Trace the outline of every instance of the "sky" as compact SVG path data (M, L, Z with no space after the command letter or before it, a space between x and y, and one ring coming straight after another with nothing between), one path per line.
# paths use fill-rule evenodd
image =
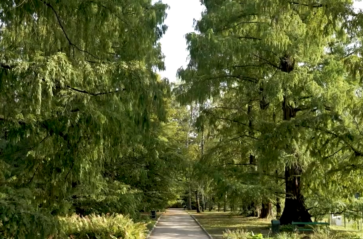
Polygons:
M176 73L179 68L186 65L187 61L188 53L186 49L187 47L185 37L187 33L194 31L193 24L193 19L200 20L203 7L199 0L162 0L162 2L168 4L170 8L167 12L167 17L165 23L168 27L168 29L166 33L161 40L162 48L165 58L166 71L162 72L158 72L161 76L169 79L169 81L176 81Z
M162 2L168 4L170 8L167 12L168 15L165 24L169 27L166 33L161 40L162 48L163 52L165 56L165 62L166 70L158 73L164 78L168 78L170 82L176 80L176 73L179 68L187 64L188 51L186 49L187 47L185 38L185 34L194 31L193 24L193 19L199 20L201 18L201 14L204 8L201 4L199 0L162 0ZM363 2L359 1L355 1L355 8L363 9Z

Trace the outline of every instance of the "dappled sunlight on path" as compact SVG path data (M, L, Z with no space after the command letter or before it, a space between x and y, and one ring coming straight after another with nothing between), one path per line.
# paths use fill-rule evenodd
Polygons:
M186 238L203 239L207 239L209 238L206 234L194 220L191 216L181 209L168 209L165 214L163 214L156 226L153 232L149 238L152 239L175 239L173 238L182 239Z

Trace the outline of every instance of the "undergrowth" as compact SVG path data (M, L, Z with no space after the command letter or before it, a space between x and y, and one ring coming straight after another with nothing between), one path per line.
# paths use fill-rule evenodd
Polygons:
M143 223L134 223L129 217L118 214L111 215L91 215L82 217L75 215L71 217L60 218L61 232L59 236L55 237L55 239L62 239L66 238L75 239L115 239L119 238L126 239L142 239L146 238L146 225Z
M356 234L352 233L341 233L321 232L317 232L310 234L306 234L290 233L284 232L279 234L266 236L265 238L262 234L255 234L252 232L247 232L243 230L238 230L234 231L228 230L223 234L223 239L269 239L267 238L274 239L359 239L363 238Z

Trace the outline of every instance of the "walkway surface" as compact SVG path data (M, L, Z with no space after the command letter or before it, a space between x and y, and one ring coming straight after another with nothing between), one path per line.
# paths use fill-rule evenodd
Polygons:
M166 213L162 215L154 230L149 238L150 239L184 239L188 238L197 239L210 239L198 224L197 224L191 216L182 209L167 209Z

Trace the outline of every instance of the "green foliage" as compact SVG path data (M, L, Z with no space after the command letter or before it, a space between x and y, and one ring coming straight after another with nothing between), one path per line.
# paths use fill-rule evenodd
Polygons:
M8 239L13 238L23 239L30 238L46 238L57 233L57 229L59 224L56 218L50 214L47 210L41 209L36 209L32 203L31 197L32 193L30 189L15 190L11 188L7 188L6 193L0 193L0 238Z
M282 233L265 237L261 234L256 235L251 232L246 232L242 230L238 230L234 231L227 230L223 235L223 239L262 239L266 238L277 239L303 239L307 238L312 239L357 239L361 238L359 235L350 233L337 233L333 234L329 233L317 233L306 235L302 234L290 233Z
M142 196L141 193L130 189L130 186L126 186L119 183L120 182L115 181L106 185L99 193L91 195L85 194L78 194L76 199L73 200L73 210L76 214L81 215L87 215L94 214L98 215L105 214L112 212L115 212L130 216L133 218L138 218L138 211L141 207Z
M159 41L167 29L164 23L167 5L159 2L153 4L151 0L137 0L117 1L101 0L91 1L75 0L17 1L5 0L0 3L0 183L0 200L3 219L0 230L7 235L18 238L46 238L58 229L57 216L83 215L109 213L123 213L138 219L139 211L165 207L168 201L176 198L175 182L173 178L183 160L183 152L177 152L179 141L179 127L169 109L170 86L167 80L162 80L154 71L164 69L163 58Z
M180 69L179 74L183 84L175 90L181 103L207 105L199 113L208 131L213 132L210 139L211 145L203 159L204 175L213 182L213 190L221 200L221 195L226 195L233 201L243 201L246 206L250 206L251 202L277 202L281 196L287 199L300 198L302 208L310 209L312 214L318 216L327 212L341 211L343 203L346 210L351 202L351 197L358 188L361 172L360 160L362 156L361 112L361 84L357 62L361 62L361 33L362 13L354 13L352 6L353 1L342 0L312 1L299 2L246 0L242 1L227 1L209 0L203 2L207 8L201 20L196 23L196 33L191 33L186 36L190 57L188 66ZM297 178L285 178L285 170L297 164L302 171L293 175ZM286 191L288 179L296 183L296 190Z
M91 215L84 217L75 216L64 218L60 218L61 230L60 236L55 238L71 238L75 239L104 238L113 238L136 239L142 239L146 238L145 232L146 228L145 224L141 223L135 223L129 218L119 214L114 214L110 215L104 215L100 216L95 215Z

